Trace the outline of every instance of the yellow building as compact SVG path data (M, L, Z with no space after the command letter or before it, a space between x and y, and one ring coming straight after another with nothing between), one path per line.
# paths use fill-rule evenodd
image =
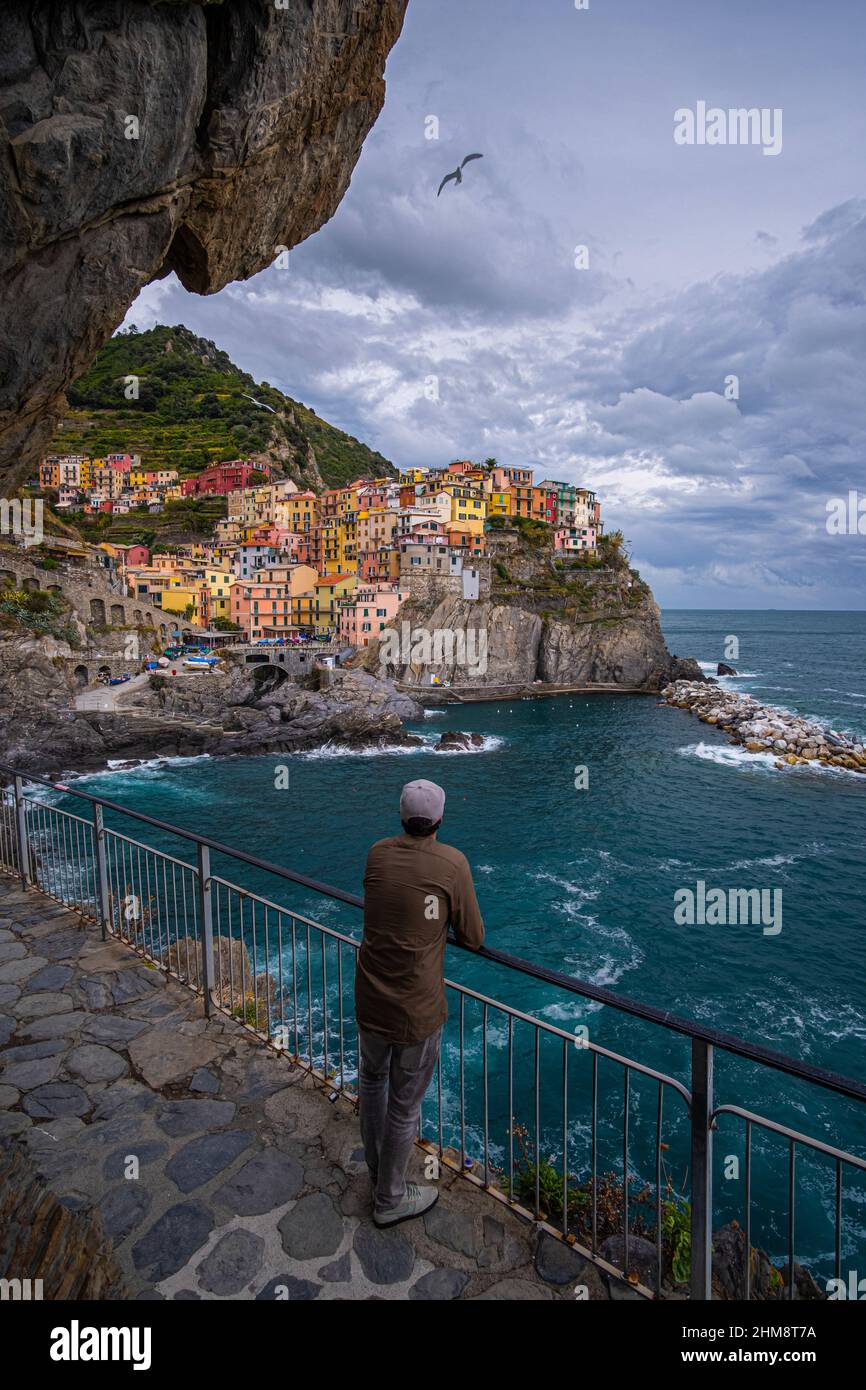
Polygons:
M130 471L129 476L130 486L150 488L156 487L163 488L177 482L178 478L177 469L160 469L156 470L142 469L135 469Z
M211 598L210 611L210 619L221 617L230 619L231 597L231 586L235 579L233 572L229 568L206 567L204 573L204 582L208 589Z
M136 598L145 598L159 606L161 602L161 596L170 586L170 574L153 566L137 566L128 568L126 574L127 584L132 596Z
M356 563L358 548L358 513L352 513L341 516L331 516L324 519L321 526L321 572L327 575L337 575L353 570Z
M314 493L307 491L292 494L276 501L274 505L274 522L276 526L295 532L308 534L313 531L319 520L319 512L318 499Z
M323 635L339 628L340 601L351 596L357 587L357 576L353 574L330 574L316 579L310 589L292 600L293 625L313 630Z
M511 496L509 491L499 490L492 490L487 497L487 517L500 516L507 517L511 515Z
M207 626L209 619L209 592L199 584L189 585L174 585L163 591L161 607L164 611L187 617L197 625Z
M461 484L454 484L449 482L444 484L444 490L451 495L451 523L476 534L483 534L484 524L487 514L487 500L481 489Z

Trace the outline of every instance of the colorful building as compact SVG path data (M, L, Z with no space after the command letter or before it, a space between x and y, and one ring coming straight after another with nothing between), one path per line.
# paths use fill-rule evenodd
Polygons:
M339 624L339 604L341 600L349 598L356 588L358 581L355 574L336 574L318 577L308 591L293 601L297 626L306 630L312 630L322 635L337 632Z
M386 626L396 615L401 605L409 596L408 589L401 589L396 586L378 583L370 585L361 584L353 595L339 602L338 608L339 637L346 645L359 648L368 646L371 640L379 636Z
M183 495L227 495L231 492L247 488L252 482L255 474L269 475L269 466L265 464L254 464L250 462L238 460L214 465L204 470L193 478L185 480L182 485Z
M257 641L265 637L286 636L299 628L293 612L296 598L311 590L318 576L311 566L301 564L293 565L276 564L248 579L234 581L231 586L230 618L246 635L249 641Z

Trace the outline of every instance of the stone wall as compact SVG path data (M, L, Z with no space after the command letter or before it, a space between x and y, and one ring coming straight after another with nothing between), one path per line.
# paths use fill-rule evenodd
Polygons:
M173 626L173 619L145 598L128 598L122 593L120 583L94 564L78 566L71 562L61 562L57 569L47 570L26 557L26 549L4 545L0 549L0 584L19 589L38 590L61 595L70 603L84 625L97 628L108 626L153 628L155 638L166 640Z
M411 573L401 582L408 583L412 603L435 605L449 599L462 600L464 596L463 575L443 575L427 570L420 570ZM490 562L486 558L475 559L469 568L479 569L479 599L489 598L491 583Z

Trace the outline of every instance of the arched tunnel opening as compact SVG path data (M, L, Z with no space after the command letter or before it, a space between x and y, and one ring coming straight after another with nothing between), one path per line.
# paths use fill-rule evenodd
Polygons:
M277 690L289 679L287 673L282 667L270 664L253 667L253 685L256 697L260 698Z

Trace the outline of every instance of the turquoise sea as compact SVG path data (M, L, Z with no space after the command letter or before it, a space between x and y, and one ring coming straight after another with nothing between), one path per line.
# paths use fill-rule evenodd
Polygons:
M429 717L418 730L427 741L420 750L349 753L334 748L292 757L169 762L89 777L77 785L357 893L369 842L398 830L397 805L402 782L421 775L441 782L448 794L443 838L463 848L474 870L490 945L857 1079L866 1076L865 862L866 778L843 772L775 768L728 745L723 735L650 697L598 696L478 704ZM662 617L670 649L716 667L731 635L739 642L738 675L724 683L866 737L866 613L667 611ZM688 1041L454 950L447 961L450 977L569 1031L584 1024L594 1041L688 1082ZM717 1102L741 1105L866 1157L866 1108L722 1054L716 1064ZM674 922L674 892L700 881L709 887L782 890L783 926L777 935L764 934L760 925L680 926ZM833 1163L798 1152L796 1222L797 1256L824 1278L833 1274ZM788 1222L788 1142L754 1130L752 1240L783 1261ZM723 1115L716 1136L716 1223L743 1216L743 1124ZM359 934L357 911L232 865L222 871L324 922ZM655 1084L645 1079L632 1086L630 1159L635 1189L654 1178ZM599 1069L601 1168L622 1171L622 1070L611 1061ZM574 1052L568 1106L569 1170L585 1178L590 1128L588 1057ZM504 1084L505 1030L495 1018L488 1031L492 1159L502 1162L509 1113ZM866 1183L853 1176L843 1187L843 1269L866 1268ZM561 1163L560 1044L542 1050L542 1142L547 1155ZM467 1151L480 1157L481 1025L467 1009ZM677 1097L665 1100L670 1146L664 1161L675 1190L688 1185L686 1131ZM452 1019L445 1055L446 1136L454 1140L458 1020ZM481 732L486 744L474 753L438 754L430 746L446 726ZM517 1049L523 1074L515 1107L524 1106L532 1060ZM289 787L277 788L274 768L282 761L289 767ZM587 768L589 787L576 790L575 768ZM524 1109L515 1118L531 1127L534 1118Z

